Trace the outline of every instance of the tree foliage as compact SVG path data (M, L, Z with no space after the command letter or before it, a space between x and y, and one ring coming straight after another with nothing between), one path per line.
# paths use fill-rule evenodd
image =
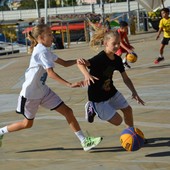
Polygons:
M6 38L6 39L11 41L12 42L16 41L17 38L16 33L16 28L13 26L3 26L2 28L1 26L2 32Z
M62 6L61 2L63 1L63 4L65 6L76 6L77 4L77 0L64 0L60 1L62 0L47 0L48 5L47 3L48 8L60 7ZM18 9L22 10L23 9L35 9L36 7L36 5L35 0L21 0L21 5ZM0 0L0 4L1 10L10 10L7 4L10 2L14 2L14 0ZM103 0L103 3L108 3L121 2L125 2L128 0ZM39 9L44 8L44 0L39 0L37 1L38 7ZM98 5L101 1L102 0L97 0ZM129 1L133 1L135 0L131 0Z
M21 3L21 5L19 9L35 9L36 7L36 5L35 0L22 0ZM54 0L47 0L47 4L48 2L47 6L50 7L56 7L56 1ZM44 8L44 0L38 0L37 2L39 10L41 8Z

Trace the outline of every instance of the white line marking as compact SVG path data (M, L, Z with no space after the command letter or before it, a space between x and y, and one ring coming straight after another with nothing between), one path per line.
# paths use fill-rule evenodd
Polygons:
M17 61L12 61L0 67L0 71L1 70L16 62Z
M17 158L19 159L0 159L1 162L6 161L17 161L21 162L20 161L24 162L37 161L51 161L49 162L54 161L52 162L60 161L58 162L62 161L77 162L94 162L94 160L86 159L67 159L69 158L63 159L27 159L29 158L23 159L21 159ZM165 161L155 160L156 159L152 160L128 160L130 159L126 160L116 160L112 159L110 160L98 159L96 160L95 158L95 162L120 162L124 163L128 162L129 164L129 162L134 163L165 163L169 164L169 161Z
M137 74L135 72L135 75L129 75L129 74L127 75L131 78L142 76L147 75L161 71L163 70L161 69L156 69L158 70L154 70L149 72ZM120 78L114 79L114 81L121 80L122 80L121 76ZM166 70L169 70L170 68L164 68L164 72ZM133 82L133 79L132 80Z
M154 122L150 123L152 122L136 122L135 120L135 124L137 125L151 127L157 127L166 128L170 128L170 124L152 123ZM51 120L49 119L54 120L56 120L54 119L59 120L64 120L66 119L62 116L44 116L40 117L37 117L36 120L41 120L46 119ZM85 118L76 117L77 120L82 122L86 122ZM96 118L95 121L96 122L103 123L107 123L106 121L102 121L102 120Z
M23 83L24 83L25 79L25 75L22 75L19 79L18 83L14 85L11 89L16 89L21 88Z
M163 128L170 128L170 124L162 123L146 122L141 122L135 121L135 125L138 125L148 127ZM62 116L39 116L41 117L36 117L36 120L61 120L65 121L65 118ZM76 117L76 119L80 122L86 122L85 118L80 117ZM17 121L10 121L8 122L1 122L0 125L3 125L10 124ZM100 123L108 123L105 121L103 121L97 118L96 117L95 122Z
M22 158L18 158L16 159L0 159L1 163L3 161L24 161L22 162L35 161L33 162L38 161L50 161L50 162L52 161L57 162L57 161L59 162L67 160L67 161L74 162L94 162L94 160L86 159L67 159L69 158L63 159L57 159L59 158L55 159L32 159L24 158L26 159ZM141 163L139 162L147 163L151 163L155 162L160 163L165 163L169 164L170 162L168 161L156 161L155 159L153 160L140 160L142 159L138 160L116 160L112 159L110 160L106 159L108 160L104 159L98 159L96 160L95 158L95 161L102 162L123 162L121 163L125 162L129 162L134 163L132 162L137 163L135 162Z

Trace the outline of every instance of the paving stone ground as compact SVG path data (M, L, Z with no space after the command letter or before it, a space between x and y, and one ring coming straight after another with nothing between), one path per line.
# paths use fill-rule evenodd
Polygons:
M52 80L48 79L47 83L73 110L84 132L87 131L92 135L97 136L103 136L103 140L99 146L89 152L84 152L81 147L79 141L71 131L64 118L57 113L40 108L35 121L34 126L30 129L5 135L2 146L0 149L0 169L11 170L52 170L56 169L61 170L151 170L168 170L170 167L170 115L169 117L170 109L170 46L165 47L165 61L157 65L153 63L159 52L160 40L155 41L156 33L155 31L147 33L142 33L129 36L130 41L135 48L135 51L138 55L138 61L131 65L132 69L126 69L127 73L133 82L141 98L146 102L145 106L138 105L135 101L131 100L131 93L124 84L119 73L117 71L113 78L116 86L123 94L133 108L135 124L135 126L141 129L144 133L149 142L141 149L135 152L127 152L121 147L119 139L121 131L125 128L124 124L117 127L111 125L96 118L93 124L87 123L84 118L84 105L87 100L86 88L81 88L71 89L63 86L57 83ZM24 73L29 63L30 56L27 54L14 54L7 56L0 56L0 127L13 122L24 119L21 115L17 115L15 112L18 94L19 94L24 77ZM82 57L87 59L95 55L95 52L89 48L88 44L83 43L71 44L70 49L59 50L55 50L54 53L58 54L61 58L68 59L78 58ZM55 70L61 76L71 82L77 81L84 78L76 66L66 68L56 65Z

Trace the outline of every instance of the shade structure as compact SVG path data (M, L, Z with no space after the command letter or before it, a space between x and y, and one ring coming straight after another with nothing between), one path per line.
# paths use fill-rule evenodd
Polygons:
M149 11L147 12L152 11L153 11L162 6L162 3L166 0L136 0L142 7L146 9L146 11Z
M70 31L73 30L83 30L84 28L84 23L78 23L74 24L68 24L68 28ZM53 25L52 27L51 25L51 30L54 31L66 30L67 29L67 25Z
M83 30L84 28L84 23L76 23L72 24L68 24L68 28L70 31L73 30ZM61 31L61 30L65 31L67 29L67 25L52 25L51 28L52 31ZM32 31L32 27L27 27L22 33L24 34L29 32Z
M22 31L23 34L28 33L31 31L32 31L32 27L28 27L23 30L25 31Z

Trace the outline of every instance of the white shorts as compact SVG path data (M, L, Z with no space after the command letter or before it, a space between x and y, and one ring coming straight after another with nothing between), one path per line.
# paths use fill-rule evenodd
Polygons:
M128 105L129 105L127 101L122 94L118 91L113 97L106 101L97 103L98 102L94 102L94 105L97 112L97 116L102 120L106 120L107 121L111 119L116 113L116 111L124 108L128 107Z
M19 96L18 99L18 103L17 107L16 112L22 114L29 120L30 120L34 119L36 114L38 110L38 108L40 105L44 107L45 108L52 110L53 110L60 106L63 102L59 96L50 89L49 88L49 93L47 95L40 99L28 99L22 96Z

